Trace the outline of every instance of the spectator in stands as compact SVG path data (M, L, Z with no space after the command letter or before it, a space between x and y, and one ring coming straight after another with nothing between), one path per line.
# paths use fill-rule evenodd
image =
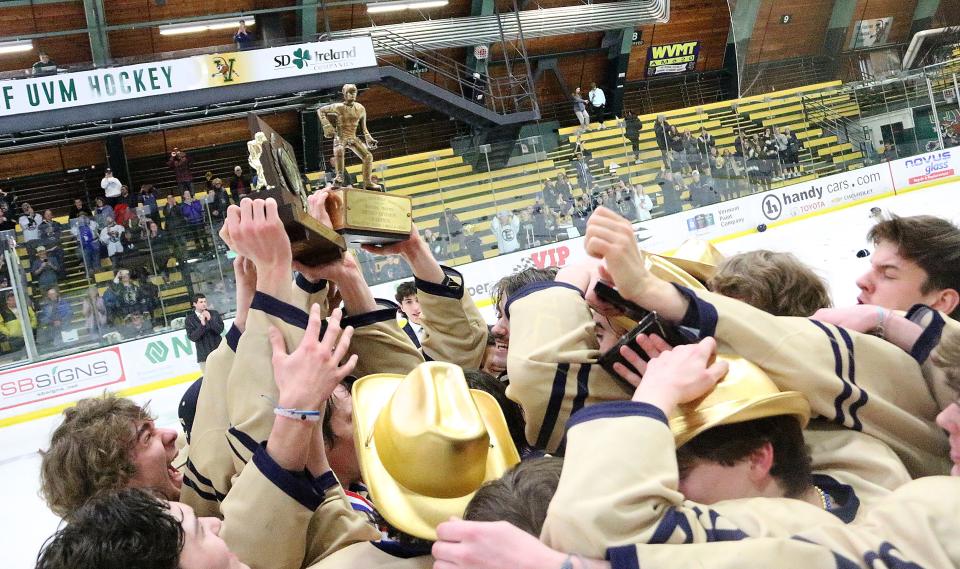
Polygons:
M209 195L207 197L208 206L214 229L214 233L219 232L225 218L227 209L230 204L229 198L220 178L214 178L211 182Z
M716 147L716 141L712 134L708 131L705 126L701 126L700 132L696 140L700 157L701 171L705 170L703 166L709 159Z
M60 346L66 341L73 329L72 320L72 309L70 305L61 295L57 287L53 286L46 289L45 298L41 306L38 318L38 342L50 346Z
M632 188L623 180L618 180L614 188L616 204L616 209L622 216L629 220L636 220L636 212L634 206L634 194Z
M202 373L205 373L205 363L208 356L221 342L224 325L220 313L215 310L208 309L205 295L199 293L194 296L193 305L194 310L187 314L185 321L185 330L189 339L196 344L196 350L197 360Z
M581 192L588 193L594 184L594 179L589 164L587 155L582 151L575 155L574 167L577 175L578 185L580 186Z
M78 249L78 255L85 268L88 279L93 274L100 270L100 253L99 230L97 223L89 218L86 211L81 210L76 223L72 228L71 231L77 239L80 245Z
M159 224L160 219L160 215L155 187L151 184L143 184L140 189L138 201L138 207L143 208L139 212L153 220Z
M10 214L8 206L5 204L0 204L0 231L16 231L16 222L12 214Z
M29 254L32 258L36 247L39 243L40 234L39 227L43 220L41 215L35 212L30 203L24 202L22 205L22 214L18 220L23 236L23 240Z
M657 145L662 155L664 162L668 164L668 168L671 160L670 155L670 139L669 137L672 126L666 121L665 115L662 114L657 116L654 128L655 137Z
M375 174L371 174L371 183L375 186L377 186L381 189L378 191L386 192L385 184L381 181L380 177Z
M142 302L140 289L132 280L129 269L122 269L116 272L111 290L113 294L113 300L115 304L113 314L110 314L111 310L110 303L107 303L108 313L114 320L123 318L136 311L142 311Z
M702 177L699 170L693 170L688 188L690 192L690 198L691 202L694 207L701 207L713 204L719 202L719 197L713 186L712 181Z
M463 229L463 225L454 211L450 208L446 208L441 217L439 223L439 230L446 239L448 243L448 251L457 255L461 254L464 248Z
M107 168L104 172L104 175L100 184L105 193L106 202L113 208L120 200L123 184L114 175L111 169Z
M565 172L561 170L556 173L555 186L558 193L566 202L573 202L573 197L572 188L566 176Z
M473 225L469 224L464 226L465 245L470 256L471 262L479 261L484 259L483 248L481 237L477 234Z
M627 110L624 121L624 129L625 137L631 145L634 159L637 164L643 163L640 157L640 141L639 139L643 124L640 118L631 110Z
M123 324L120 328L120 332L124 339L132 339L152 334L153 332L151 319L147 314L139 312L134 312L127 316L124 320Z
M531 209L531 217L533 224L533 232L535 241L539 245L554 241L553 224L553 220L541 199L537 199Z
M121 203L125 205L133 212L135 211L138 206L139 199L139 195L134 195L130 193L128 186L122 184L121 191L118 203Z
M791 128L787 127L784 131L782 136L786 139L786 149L784 153L784 164L790 178L796 177L800 175L799 166L799 154L802 148L802 144L795 132L793 132Z
M748 146L748 141L746 137L742 131L736 137L734 143L735 152L735 156L740 157L746 157Z
M100 236L100 241L106 248L108 256L111 258L113 263L116 264L115 256L124 252L124 246L122 242L122 237L126 228L116 223L114 217L107 217L105 221L105 226L101 229Z
M11 210L15 209L16 203L18 198L12 190L5 190L0 187L0 208L7 210Z
M189 235L195 240L197 248L201 250L205 250L209 248L208 231L204 224L204 213L203 204L199 201L194 199L190 191L183 191L183 201L180 207L180 213L185 223Z
M740 197L742 191L746 190L747 182L747 177L743 159L737 157L732 149L728 148L723 151L722 156L724 160L724 170L727 181L727 199L732 199L735 197Z
M88 217L92 216L92 212L89 207L84 204L82 198L75 198L71 207L68 217L68 219L76 219L80 217L81 212L85 213Z
M689 130L685 130L681 133L683 144L682 156L683 170L686 174L696 170L702 169L701 162L701 158L697 141Z
M766 167L765 171L770 179L778 178L782 178L782 168L780 160L780 150L779 145L774 127L768 127L765 132L762 140L763 150L763 155L766 163Z
M159 287L151 281L149 272L142 265L131 272L131 279L135 286L139 287L140 295L140 300L143 312L147 314L151 319L155 310L161 306L159 297L160 293Z
M643 221L650 220L652 216L653 203L649 195L644 192L644 188L640 183L633 186L633 199L635 211L637 212L637 221Z
M39 57L38 61L32 65L31 70L34 75L38 75L45 74L56 71L56 64L45 51L41 50L38 55Z
M447 258L447 250L446 243L440 235L428 228L424 229L423 238L430 248L434 255L438 260Z
M238 165L233 168L233 175L230 179L229 184L232 202L239 205L242 198L246 196L250 191L251 182L249 178L244 175L241 166Z
M671 170L662 167L657 177L656 181L660 187L663 198L663 214L666 215L680 212L682 210L681 193L677 186L674 174Z
M182 191L192 191L193 176L190 169L191 159L183 152L179 148L175 147L172 151L170 157L166 164L175 172L176 180Z
M40 227L40 244L46 248L47 255L55 260L62 270L64 266L64 253L61 244L62 227L60 223L55 220L51 210L47 209L42 216L44 220Z
M579 122L579 127L577 131L578 135L588 130L590 119L586 109L586 101L582 98L580 87L577 87L572 95L574 112Z
M36 248L36 258L33 262L30 270L34 284L37 288L38 294L51 287L57 285L61 268L57 261L49 256L45 247L41 245Z
M603 130L604 126L603 122L606 115L606 102L605 95L602 89L599 88L595 82L592 82L590 91L588 93L588 98L590 102L592 114L599 120L599 129Z
M208 308L216 309L223 315L235 311L236 297L235 286L228 287L227 283L232 281L231 279L223 280L219 279L214 281L212 292L207 295L208 304Z
M675 172L682 172L686 165L684 153L685 145L683 136L675 126L671 125L669 128L668 137L670 152L670 157L669 168Z
M108 320L107 312L104 300L101 296L97 285L90 285L84 298L82 306L82 310L85 320L85 326L86 332L90 338L98 338L104 334L107 330Z
M532 217L532 208L525 208L519 211L518 215L520 222L518 234L519 249L527 249L536 245L536 239L534 231L534 225Z
M491 228L497 239L500 254L512 252L518 250L520 246L518 238L520 229L520 220L515 213L503 209L497 215L491 222Z
M745 167L747 178L751 186L750 190L753 191L753 186L759 185L763 189L768 189L761 171L762 151L755 136L747 139L746 146L744 151Z
M112 206L106 203L105 197L97 197L95 200L95 207L93 212L94 218L98 226L102 227L106 226L108 219L115 219L114 211Z
M10 353L24 349L24 326L29 325L30 330L37 330L37 316L32 306L28 303L26 310L28 315L27 322L24 323L13 292L7 292L4 296L4 301L0 308L0 347L4 353Z
M574 201L572 214L572 219L574 226L580 236L584 236L587 222L593 209L587 195L580 194Z
M253 35L247 30L245 22L241 19L238 29L234 34L233 38L238 50L243 50L250 49L253 45L255 40Z

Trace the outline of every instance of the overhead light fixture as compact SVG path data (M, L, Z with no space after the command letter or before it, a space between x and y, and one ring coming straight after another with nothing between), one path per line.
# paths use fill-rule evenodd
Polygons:
M164 36L177 35L231 29L237 28L241 20L247 27L255 25L255 19L251 16L239 18L228 18L163 25L159 26L159 33Z
M449 0L437 0L407 1L399 0L401 1L387 1L367 3L367 13L378 13L393 12L414 9L422 9L443 7L448 5Z
M0 54L5 54L18 53L30 51L33 49L33 44L32 40L18 40L16 41L0 42Z

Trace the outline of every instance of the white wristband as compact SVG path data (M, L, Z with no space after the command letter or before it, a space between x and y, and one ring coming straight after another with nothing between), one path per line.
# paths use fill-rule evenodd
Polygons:
M322 416L320 411L302 410L289 408L275 407L274 410L274 414L278 416L296 420L312 422L319 422Z

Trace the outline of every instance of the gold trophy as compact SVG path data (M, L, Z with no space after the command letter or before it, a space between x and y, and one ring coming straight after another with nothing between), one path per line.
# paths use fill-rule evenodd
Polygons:
M248 144L250 166L257 174L257 183L252 197L264 199L272 197L277 201L279 214L290 239L294 259L310 266L316 266L341 258L349 243L389 244L407 239L412 228L412 200L408 197L387 195L383 192L333 187L325 204L334 228L324 225L310 215L307 208L307 191L292 147L283 137L252 112L248 117L248 125L253 138ZM366 133L365 110L357 104L360 115ZM356 153L355 140L345 136L338 140L346 140ZM342 171L344 147L340 147L339 175ZM372 160L369 150L363 144L368 160ZM354 119L353 138L359 121ZM347 109L347 116L357 109Z
M367 130L365 107L356 101L357 89L354 84L347 84L342 87L343 101L319 107L317 112L324 136L334 140L335 176L327 208L335 230L345 236L347 241L353 243L384 244L406 240L412 228L412 201L409 197L389 195L383 192L381 187L371 182L373 156L370 150L377 148L377 142ZM365 190L343 186L346 153L349 149L362 160L362 175ZM362 129L363 140L357 136L358 129Z

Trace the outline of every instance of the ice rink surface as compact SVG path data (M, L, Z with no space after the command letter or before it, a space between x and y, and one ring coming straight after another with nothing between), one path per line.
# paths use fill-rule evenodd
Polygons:
M794 253L829 282L835 306L853 304L859 292L853 281L869 266L869 258L858 258L855 253L862 249L872 250L864 236L873 222L868 214L873 206L900 215L932 214L958 221L960 212L960 183L951 183L865 203L829 213L791 222L765 231L718 242L717 247L726 254L763 248ZM48 510L39 496L39 450L47 445L50 435L60 420L59 415L0 428L0 563L1 569L27 569L33 567L39 547L57 528L60 520ZM178 427L177 406L189 382L133 397L139 404L149 402L159 427Z

